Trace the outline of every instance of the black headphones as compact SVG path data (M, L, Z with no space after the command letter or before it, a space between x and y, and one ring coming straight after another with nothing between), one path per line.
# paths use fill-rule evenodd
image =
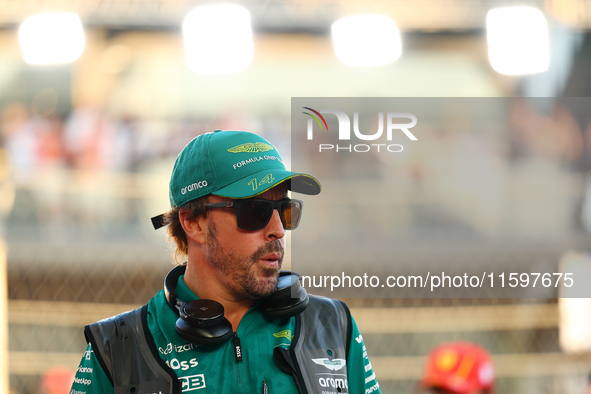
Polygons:
M191 343L201 346L215 346L224 343L233 336L233 330L231 324L224 316L224 307L215 300L200 299L186 303L177 297L176 288L179 277L185 273L186 265L174 267L167 275L164 282L164 291L167 302L173 309L178 311L180 317L176 320L175 331L180 337ZM261 309L264 316L274 319L282 319L291 317L303 312L308 305L309 301L308 293L301 285L299 274L288 271L280 271L276 291L268 297L261 300ZM292 299L292 292L297 296Z

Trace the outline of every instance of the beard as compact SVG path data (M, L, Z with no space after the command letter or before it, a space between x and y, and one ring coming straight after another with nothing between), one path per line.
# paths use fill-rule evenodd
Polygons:
M211 221L208 230L208 235L206 243L207 247L207 257L211 264L230 279L230 288L245 298L256 299L267 297L275 291L277 286L278 275L282 265L284 253L284 249L280 240L271 241L260 247L251 256L240 256L233 252L229 252L217 241L217 228ZM272 252L280 253L281 257L276 268L262 266L256 265L260 258Z

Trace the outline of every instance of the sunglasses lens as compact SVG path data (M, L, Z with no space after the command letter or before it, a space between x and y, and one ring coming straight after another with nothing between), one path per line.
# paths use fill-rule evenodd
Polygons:
M238 217L238 223L241 228L248 230L257 230L265 227L269 220L272 214L273 208L268 202L260 201L249 201L242 204L239 210Z
M300 220L302 208L302 202L298 200L291 200L274 202L266 200L245 200L236 203L238 224L239 227L246 230L259 230L264 228L269 222L276 208L280 214L281 221L284 228L290 230L295 229L298 225Z
M302 206L300 202L295 200L289 201L284 203L282 215L282 221L285 229L294 229L298 226L301 215L301 210Z

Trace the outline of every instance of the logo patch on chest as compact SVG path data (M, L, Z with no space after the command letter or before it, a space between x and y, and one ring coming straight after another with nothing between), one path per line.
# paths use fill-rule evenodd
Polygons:
M343 368L346 364L346 360L344 359L336 359L330 360L327 358L320 358L316 359L312 359L313 362L319 365L321 365L333 371L337 371Z
M274 337L281 338L285 338L289 340L290 341L292 341L293 337L291 330L284 330L273 334Z
M201 389L206 387L204 376L203 374L194 375L183 377L178 378L182 381L182 390L183 392L196 390Z

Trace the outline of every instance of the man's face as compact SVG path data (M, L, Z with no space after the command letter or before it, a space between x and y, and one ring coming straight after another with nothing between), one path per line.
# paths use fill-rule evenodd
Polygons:
M238 229L235 209L218 208L208 211L207 255L209 261L219 272L228 288L242 297L252 299L262 298L270 295L275 289L277 285L277 277L283 263L285 243L285 231L279 217L278 211L274 210L272 217L265 228L253 231ZM279 200L287 196L287 186L280 185L256 197L271 200ZM212 195L209 203L231 200Z

